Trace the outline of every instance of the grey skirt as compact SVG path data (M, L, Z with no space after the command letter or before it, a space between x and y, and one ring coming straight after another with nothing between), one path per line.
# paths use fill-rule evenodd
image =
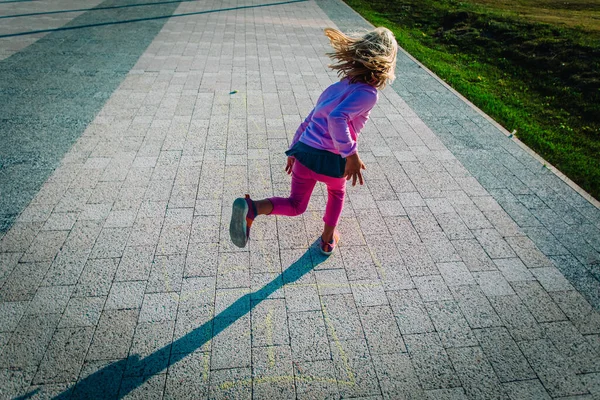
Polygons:
M292 156L303 165L316 173L327 176L337 178L343 177L346 164L346 160L339 155L325 150L317 149L298 141L290 149L285 152L285 155Z

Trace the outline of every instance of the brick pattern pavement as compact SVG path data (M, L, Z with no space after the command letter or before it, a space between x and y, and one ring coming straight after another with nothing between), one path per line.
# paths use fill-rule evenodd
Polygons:
M297 218L261 218L256 221L248 248L240 250L231 245L227 232L231 200L247 191L257 197L288 194L289 180L284 171L284 152L301 118L309 112L320 92L337 78L326 68L328 45L321 28L335 25L317 3L310 1L171 18L10 230L0 240L0 392L4 398L30 393L41 398L119 397L160 398L485 398L514 399L600 396L600 315L528 237L517 223L393 88L384 89L360 140L360 153L367 166L365 186L350 189L340 228L342 239L338 252L326 261L314 250L325 202L325 188L318 185L306 214ZM182 3L175 14L262 3L209 1Z

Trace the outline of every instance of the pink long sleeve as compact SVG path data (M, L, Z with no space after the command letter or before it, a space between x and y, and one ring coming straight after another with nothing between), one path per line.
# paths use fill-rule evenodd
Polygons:
M295 134L292 140L290 147L294 145L298 140L309 124L312 118L314 112L314 108L300 125L295 133Z
M315 107L296 131L290 147L299 141L314 148L329 151L340 155L345 158L357 151L357 140L359 132L367 121L371 110L377 102L378 96L377 89L365 83L350 83L348 79L344 79L328 87L320 96Z
M351 132L349 123L357 117L368 113L373 107L377 100L377 95L369 91L357 89L353 92L340 103L334 110L330 112L328 120L328 130L335 147L344 158L356 152L357 144L357 132Z

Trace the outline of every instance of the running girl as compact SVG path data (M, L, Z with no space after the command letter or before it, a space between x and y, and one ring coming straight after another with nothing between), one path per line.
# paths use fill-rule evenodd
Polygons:
M296 216L305 212L316 182L323 182L327 186L328 196L324 218L324 227L320 240L320 249L323 254L330 255L339 241L339 235L336 229L344 203L346 182L352 179L352 185L363 184L362 170L366 168L359 156L357 145L358 136L378 98L378 90L394 80L394 75L398 45L390 30L380 27L361 36L350 37L335 29L328 28L324 30L335 52L326 54L338 63L328 66L337 71L341 80L327 88L320 96L315 107L296 131L290 147L286 152L287 158L286 172L292 175L291 193L288 198L273 197L261 200L251 200L249 195L234 200L229 235L236 246L245 248L253 221L259 215L275 215Z

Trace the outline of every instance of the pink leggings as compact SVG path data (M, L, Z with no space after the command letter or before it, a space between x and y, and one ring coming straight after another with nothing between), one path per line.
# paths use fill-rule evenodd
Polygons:
M312 192L317 181L325 183L328 191L328 197L325 214L323 220L327 226L337 226L344 205L346 178L335 178L316 173L296 161L293 166L292 173L291 193L289 198L274 197L269 199L273 206L272 215L296 216L304 213L308 205Z

